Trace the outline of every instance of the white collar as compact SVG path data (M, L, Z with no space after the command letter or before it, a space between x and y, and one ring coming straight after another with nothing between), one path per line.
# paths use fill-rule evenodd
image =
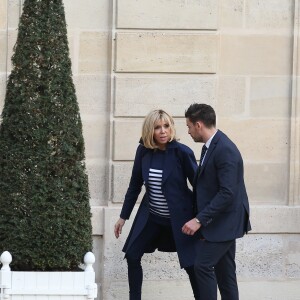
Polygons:
M207 148L208 149L210 145L213 138L214 137L218 130L216 130L216 131L205 144L205 145Z

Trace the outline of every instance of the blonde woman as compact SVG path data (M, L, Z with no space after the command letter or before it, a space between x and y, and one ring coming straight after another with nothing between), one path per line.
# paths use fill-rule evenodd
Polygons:
M123 249L128 266L129 300L141 300L141 295L143 276L141 260L144 253L150 253L156 250L167 252L177 252L180 265L188 273L195 299L199 298L199 294L195 279L193 266L195 257L194 245L196 241L194 237L183 234L181 229L184 224L194 216L192 193L187 184L187 179L192 184L197 165L193 151L185 145L176 141L174 122L171 116L162 110L154 110L147 115L143 124L141 140L136 152L131 178L119 219L115 225L114 232L117 239L120 235L125 222L130 216L141 190L143 184L145 185L146 191Z

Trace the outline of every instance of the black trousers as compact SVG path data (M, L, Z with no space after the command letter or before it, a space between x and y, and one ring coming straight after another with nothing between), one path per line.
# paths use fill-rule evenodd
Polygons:
M235 260L236 244L235 240L223 242L210 242L203 240L199 240L197 246L197 254L194 267L197 282L199 289L201 292L199 299L202 300L217 300L217 288L218 286L222 300L238 300L239 296L236 275L236 267Z
M162 222L157 222L157 220L149 219L145 227L141 233L128 250L125 256L127 260L128 268L129 295L129 300L141 300L141 296L143 277L143 272L141 264L141 259L144 254L147 247L149 245L158 237L161 231L167 231L171 235L173 235L172 230L170 224ZM199 300L199 293L193 266L190 266L185 269L189 277L190 281L193 291L195 299Z

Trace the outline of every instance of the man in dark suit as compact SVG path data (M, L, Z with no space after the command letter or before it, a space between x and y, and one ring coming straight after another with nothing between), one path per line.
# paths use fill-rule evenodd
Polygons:
M236 250L236 239L241 237L251 229L249 218L249 205L243 175L243 161L240 153L235 144L222 132L216 129L216 115L214 110L211 106L204 104L192 104L185 113L188 132L195 142L201 142L205 144L202 150L199 166L195 177L193 187L196 212L196 217L187 222L182 229L183 233L189 235L198 234L197 254L194 266L198 285L200 290L200 300L217 300L217 287L219 288L222 300L239 300L236 276L235 254Z

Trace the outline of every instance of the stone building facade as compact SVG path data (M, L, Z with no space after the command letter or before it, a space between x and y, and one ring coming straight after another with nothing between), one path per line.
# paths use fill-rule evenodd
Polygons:
M253 231L238 242L237 263L241 300L279 299L300 300L300 100L299 96L300 48L299 31L300 0L85 0L64 0L65 6L74 79L83 122L93 218L94 252L96 256L97 281L101 284L100 295L102 300L127 299L127 270L121 249L133 218L127 222L121 238L117 241L113 235L113 226L118 217L130 176L133 159L140 135L143 118L152 108L163 108L175 117L177 131L181 141L191 147L199 157L201 145L194 143L187 133L184 116L185 109L193 102L204 102L214 106L218 116L218 128L226 132L239 147L244 158L246 183L250 200ZM160 299L185 300L192 299L191 290L185 274L179 267L176 254L156 253L144 256L144 300ZM7 77L11 69L12 49L16 39L18 22L22 7L22 0L0 0L0 111L3 105Z

